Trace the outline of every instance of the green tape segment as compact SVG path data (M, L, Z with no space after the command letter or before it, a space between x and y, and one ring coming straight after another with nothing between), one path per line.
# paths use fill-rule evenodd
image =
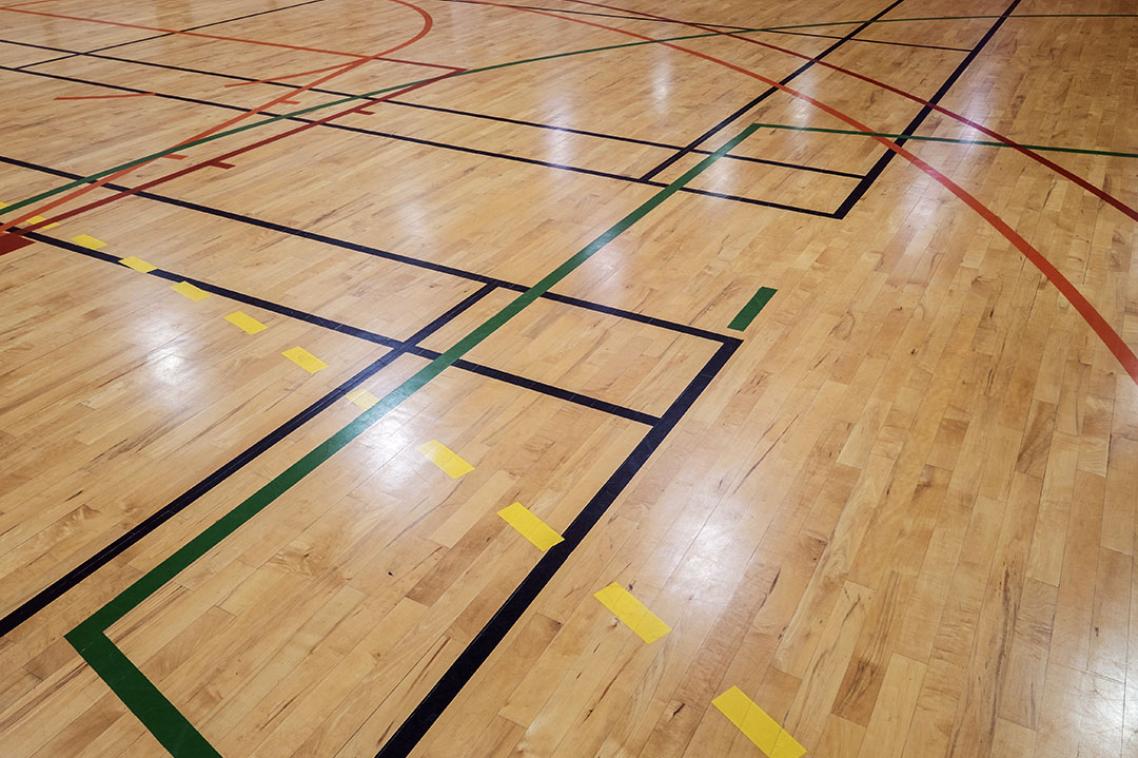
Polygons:
M776 293L775 289L763 286L759 289L728 325L729 329L740 331L745 330Z

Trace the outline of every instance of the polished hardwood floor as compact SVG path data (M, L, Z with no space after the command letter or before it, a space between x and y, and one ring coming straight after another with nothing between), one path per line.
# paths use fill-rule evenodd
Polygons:
M1138 209L1138 6L1123 0L219 0L41 0L0 6L0 522L0 753L4 756L552 756L917 758L1138 756Z

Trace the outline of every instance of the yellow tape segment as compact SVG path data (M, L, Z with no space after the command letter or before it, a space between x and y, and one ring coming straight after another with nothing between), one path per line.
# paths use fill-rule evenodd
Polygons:
M669 633L671 628L618 583L614 582L594 594L597 599L646 643L651 643Z
M713 705L721 712L753 743L771 758L799 758L806 753L806 749L799 743L741 690L737 687L733 686L712 701Z
M106 246L107 243L92 236L85 234L80 234L80 235L73 237L71 241L79 245L95 250L99 250Z
M451 478L458 479L474 470L474 466L448 448L437 440L431 440L419 446L418 450L427 458Z
M546 551L555 545L563 541L563 537L519 502L516 502L499 511L498 515L541 551Z
M379 398L369 391L361 388L358 388L346 394L346 398L354 404L364 410L369 409L379 402Z
M188 282L184 281L171 285L171 289L190 300L196 302L209 297L209 293Z
M266 325L241 311L236 311L225 316L225 320L248 334L255 334L267 329Z
M327 368L327 364L306 350L300 347L294 347L281 353L282 355L302 368L309 373L312 374Z
M156 270L157 267L142 259L132 256L119 259L119 263L138 272L147 273Z
M47 220L43 215L36 215L26 219L29 225L39 224ZM35 231L45 231L59 226L59 222L54 222L40 227Z

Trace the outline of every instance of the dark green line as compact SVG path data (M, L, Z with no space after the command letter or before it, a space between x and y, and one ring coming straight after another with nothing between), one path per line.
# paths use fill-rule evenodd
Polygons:
M740 331L744 331L775 294L777 290L767 287L760 287L748 302L728 325L729 329Z
M276 500L288 490L501 327L606 246L759 129L753 124L636 208L474 330L355 419L149 571L65 636L68 640L132 712L174 756L218 755L206 740L105 635L106 629L147 599L163 585Z
M854 136L896 139L902 138L913 141L921 141L1003 148L1017 147L1003 142L982 140L971 140L880 132L867 132L852 130L765 123L756 124L764 128ZM1138 153L1093 149L1024 144L1018 146L1035 151L1046 152L1054 152L1130 158L1138 158Z
M188 729L178 726L184 719L174 706L103 633L99 632L79 638L77 629L66 635L73 646L84 645L83 656L124 702L133 703L132 710L143 724L162 724L163 728L151 731L159 742L173 755L193 756L197 758L222 758L219 754L201 734L190 725Z
M182 152L197 146L283 120L297 117L353 101L365 100L406 87L430 81L435 77L429 77L338 99L277 115L153 153L92 174L10 204L0 210L1 216L125 169L132 168L176 152ZM515 66L569 57L647 45L736 34L776 33L783 30L866 24L864 20L855 20L799 24L709 32L618 44L547 55L479 67L457 73L447 78L455 78ZM1008 19L1047 18L1138 18L1138 14L1020 14ZM876 20L874 24L922 21L942 21L998 18L998 16L939 16L885 19Z

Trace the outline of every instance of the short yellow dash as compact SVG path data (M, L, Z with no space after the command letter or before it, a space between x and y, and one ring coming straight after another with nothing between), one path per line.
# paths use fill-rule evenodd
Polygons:
M437 440L431 440L419 446L419 451L452 479L458 479L474 470L473 466L464 459Z
M499 511L498 515L541 551L547 551L555 545L563 541L563 537L519 502L516 502Z
M154 265L144 260L134 256L130 256L119 260L121 264L136 271L143 273L147 273L158 269Z
M369 391L362 388L358 388L346 394L348 400L362 409L366 411L379 402L379 398Z
M48 220L43 215L36 215L27 219L28 224L31 225L39 224ZM44 231L59 226L58 222L54 222L40 227L35 231Z
M79 245L95 250L99 250L106 246L105 242L87 234L80 234L80 235L73 237L71 241Z
M646 643L651 643L669 633L672 629L616 581L594 594L597 599Z
M266 325L241 311L236 311L225 316L225 320L237 327L248 334L255 334L267 329Z
M306 350L300 347L294 347L283 352L282 355L298 365L309 373L315 373L327 368L327 364Z
M713 705L729 719L746 737L771 758L799 758L806 753L806 749L800 744L776 721L764 711L741 690L737 687L733 686L712 701Z
M196 302L209 297L209 293L186 281L181 282L171 285L171 289L190 300Z

